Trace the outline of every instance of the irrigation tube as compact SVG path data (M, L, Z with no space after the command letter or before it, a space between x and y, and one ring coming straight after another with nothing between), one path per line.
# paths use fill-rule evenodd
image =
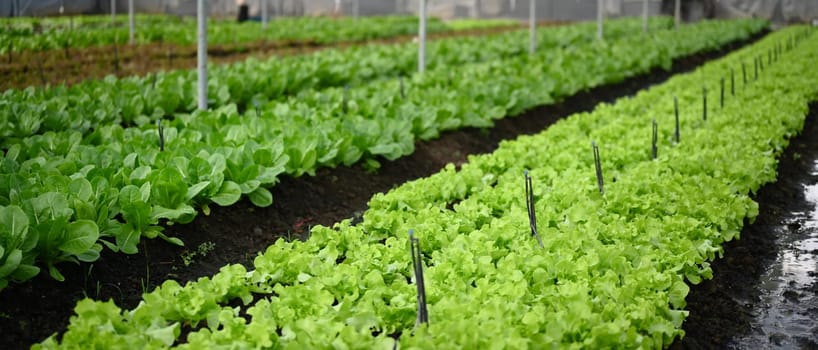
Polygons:
M529 52L533 55L536 50L536 0L530 0L530 6L529 10L530 14L529 18L530 34L530 47Z
M427 14L426 7L426 0L419 0L420 7L419 12L420 23L419 28L419 50L418 71L422 73L425 71L426 41L426 18Z
M197 58L198 78L198 110L207 110L207 43L207 20L205 0L197 0L197 16L198 30L197 34L198 42Z

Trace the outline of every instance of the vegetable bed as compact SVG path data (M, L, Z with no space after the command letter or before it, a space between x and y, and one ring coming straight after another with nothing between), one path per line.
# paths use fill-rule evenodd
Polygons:
M170 280L144 297L144 303L124 313L112 303L82 301L62 342L69 346L140 344L147 346L213 347L219 344L293 347L349 346L391 348L398 338L401 347L481 348L501 344L515 348L547 343L567 347L598 346L662 347L679 336L688 284L711 276L708 264L721 251L720 244L736 237L746 217L754 218L757 207L747 195L775 177L776 155L782 151L789 137L801 130L809 101L815 100L815 38L805 39L804 28L792 28L774 34L757 45L626 100L563 120L539 135L504 143L491 155L473 157L457 171L453 166L434 176L406 184L385 195L376 195L357 226L346 220L333 228L315 227L306 243L279 241L255 260L255 269L249 272L239 265L226 266L216 276L182 286ZM415 296L405 231L413 227L423 243L431 322L414 330ZM770 60L757 79L742 87L719 108L716 85L730 70L769 52ZM543 247L530 238L521 175L528 168L536 180L534 196ZM602 148L605 195L594 180L589 144L594 139ZM659 157L649 160L650 119L659 119ZM680 101L681 137L672 142L673 95ZM708 120L701 120L702 82L709 88ZM244 308L227 303L242 300ZM786 51L796 37L799 45ZM187 337L176 340L183 328ZM45 346L57 345L52 338Z

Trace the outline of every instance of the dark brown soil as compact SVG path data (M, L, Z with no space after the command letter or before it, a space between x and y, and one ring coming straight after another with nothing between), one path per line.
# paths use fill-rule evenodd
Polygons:
M99 79L111 74L121 77L134 76L143 76L153 72L195 68L197 63L197 50L196 45L183 46L157 42L143 45L111 45L95 47L73 48L35 52L31 51L0 56L0 76L4 77L0 82L0 92L10 88L63 84L72 85L87 79ZM323 44L312 41L260 41L245 43L218 45L211 45L208 49L209 61L217 63L228 63L242 61L251 56L264 59L268 57L298 55L331 48L339 49L372 43L387 44L403 43L413 39L412 34L395 37L362 41L351 41ZM503 26L491 28L465 30L434 33L429 35L430 40L461 36L474 36L495 34L523 28L520 26ZM541 22L539 26L561 25L568 22Z
M796 212L810 212L814 207L804 198L803 187L804 183L814 183L816 179L811 173L818 156L818 103L812 103L803 132L799 136L792 139L789 146L780 158L777 181L762 187L755 196L760 214L753 224L746 223L741 233L741 239L724 244L725 256L712 264L715 278L693 287L687 299L690 314L684 325L687 335L671 349L702 349L729 348L734 337L751 331L757 306L753 301L759 300L759 289L753 287L758 285L765 270L778 254L775 228L787 222L786 218ZM772 339L770 344L759 344L759 348L777 347ZM802 347L806 349L818 349L818 343ZM818 309L806 309L813 315L818 314ZM785 292L780 298L793 298Z
M577 112L590 110L600 102L609 102L665 80L673 74L688 71L711 59L716 58L759 38L764 34L750 40L729 45L720 51L697 54L675 61L671 72L657 69L647 74L616 84L581 92L557 104L534 109L522 115L501 120L491 129L465 129L446 133L439 139L418 143L414 154L391 162L381 159L382 167L373 175L360 166L320 169L314 177L284 178L272 190L275 201L269 208L256 208L245 199L228 208L215 207L209 216L200 215L192 224L167 227L166 234L183 238L187 247L177 247L158 240L143 241L138 255L126 255L104 252L100 260L92 265L61 265L66 282L57 282L43 274L25 284L10 286L0 294L0 341L6 349L26 348L51 334L64 331L76 301L86 296L103 300L113 298L121 307L134 308L141 298L142 291L153 289L165 279L187 281L212 274L227 263L250 263L257 253L281 237L288 239L304 238L310 226L318 224L327 225L361 214L373 194L386 191L407 181L436 173L446 164L464 162L468 154L492 152L501 140L539 132L561 118ZM698 337L694 330L689 338Z

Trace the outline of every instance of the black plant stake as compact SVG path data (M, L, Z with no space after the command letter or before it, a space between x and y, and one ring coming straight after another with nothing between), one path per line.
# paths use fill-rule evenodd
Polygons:
M596 174L598 186L600 194L604 194L604 188L602 171L600 158L599 151L598 147L594 141L592 141L592 145L594 156Z
M120 68L119 57L118 46L116 42L114 42L114 71L118 73Z
M410 246L417 290L418 314L417 312L416 327L424 323L428 324L428 315L424 279L423 274L421 248L418 239L414 237L414 233L411 228L409 231L410 242Z
M255 101L253 102L257 118L258 117L260 117L260 106L258 102L259 101Z
M10 64L12 63L12 57L13 43L10 41L8 45L8 52L7 50L8 58L7 63Z
M43 87L47 84L43 69L41 60L37 59L37 66L39 73L39 74Z
M403 76L401 76L399 77L400 89L400 93L402 98L405 98L405 88Z
M679 115L678 100L676 96L674 96L674 101L675 123L675 131L674 136L676 143L680 143L680 130Z
M705 122L707 119L707 91L705 86L702 86L703 107L702 113L703 119Z
M725 80L723 76L720 81L720 107L722 110L724 106L725 88Z
M347 106L348 100L349 89L349 85L345 85L343 93L343 99L342 110L344 114L346 114L348 110Z
M744 64L744 62L742 62L742 68L743 84L746 85L747 83L747 79L746 68Z
M157 75L158 74L154 73L152 75L152 82L151 86L152 90L155 90L156 86L157 79Z
M531 235L535 237L541 247L544 247L542 240L537 231L536 217L535 210L532 179L529 175L528 169L524 171L525 183L525 188L526 202L531 232Z
M735 83L734 74L734 70L732 67L730 70L731 92L731 96L734 96L735 94Z
M656 159L658 155L657 140L658 142L658 125L656 120L655 117L652 121L652 140L651 149L652 159Z
M159 145L160 151L164 151L164 144L165 144L163 128L161 123L161 119L157 119L157 124L159 139Z
M756 80L758 79L759 67L758 59L757 56L754 60L754 79Z
M772 49L769 49L768 52L768 65L771 65L773 60L773 54Z
M763 56L761 55L758 56L759 66L759 71L762 72L763 72L764 69Z

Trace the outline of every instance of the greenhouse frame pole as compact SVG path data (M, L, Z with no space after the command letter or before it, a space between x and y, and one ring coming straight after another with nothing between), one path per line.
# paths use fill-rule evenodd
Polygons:
M674 19L675 27L677 30L679 26L681 21L681 4L680 0L675 0L674 9Z
M265 30L267 29L269 19L268 10L268 0L260 0L261 13L262 21L262 29Z
M530 0L530 6L529 11L530 13L529 17L530 35L530 44L529 53L533 55L536 50L536 0Z
M208 105L207 98L207 22L206 7L205 0L197 0L197 18L198 30L197 34L198 40L197 60L198 76L198 110L206 110Z
M129 22L129 44L134 46L135 42L135 27L134 0L128 0Z
M111 7L111 13L112 27L115 27L116 25L116 0L112 0L110 1Z
M353 15L355 20L358 20L360 14L359 11L360 11L359 4L359 0L353 0Z
M597 38L601 40L604 36L603 29L604 5L604 0L598 0L597 3Z
M420 20L419 29L419 50L418 71L421 73L425 71L426 41L426 0L420 0L419 3L419 16Z
M649 0L643 0L643 32L647 33L648 32L649 22Z

